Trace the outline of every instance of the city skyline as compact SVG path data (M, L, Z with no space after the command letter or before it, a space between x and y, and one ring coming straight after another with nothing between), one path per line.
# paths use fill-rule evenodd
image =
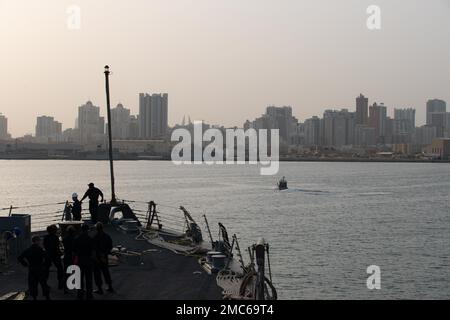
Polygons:
M76 1L81 11L81 28L73 31L67 27L67 6L73 3L51 0L41 3L22 0L2 0L0 14L0 35L3 39L0 81L1 110L10 120L13 137L29 133L38 115L49 114L68 126L77 113L72 107L89 100L104 108L103 65L111 65L111 98L114 105L121 102L135 113L139 112L136 92L170 92L169 124L173 125L189 110L192 119L202 119L229 127L241 124L242 120L252 117L267 105L292 105L296 118L305 119L334 106L352 106L354 94L360 92L396 107L410 106L418 110L418 124L425 121L421 108L428 98L437 97L450 102L450 43L441 40L450 38L449 4L447 0L422 1L414 0L408 2L381 0L377 1L382 13L382 28L374 31L366 29L367 7L374 3L364 0L350 0L339 2L329 0L309 1L243 1L229 0L188 2L183 0L163 1L135 1L132 7L124 1Z
M446 104L446 100L439 98L428 98L423 104L423 110L410 106L403 105L395 106L373 100L361 93L356 98L356 105L355 103L344 106L325 107L318 113L303 119L296 117L296 110L295 106L288 104L284 105L292 108L292 115L302 122L309 120L310 118L323 116L326 111L331 110L336 111L346 109L355 113L355 124L360 124L358 116L359 98L367 99L366 105L367 109L366 122L370 118L368 113L371 106L375 104L386 106L386 116L395 118L396 110L411 109L420 112L415 112L415 126L420 126L430 124L427 120L430 113L439 113L442 111L428 111L430 103L438 102ZM23 134L18 136L10 133L16 131L11 129L13 126L9 117L0 110L0 114L7 120L8 133L14 138L16 138L27 135L40 136L36 134L36 119L44 117L49 117L52 121L55 116L48 114L38 114L34 119L33 129L27 131ZM76 123L74 127L57 121L62 130L75 129L79 124L78 116L80 111L77 111L77 116L69 123ZM182 123L187 114L191 118L188 111L179 119L167 119L170 128ZM236 125L228 126L221 123L214 123L216 125L220 125L226 127L241 127L244 122L252 118L250 115L250 118L238 120L235 120ZM129 116L138 116L141 110L138 108L137 112L133 112L135 108L131 108L127 105ZM97 106L99 115L106 116L106 108L104 111L101 106ZM206 123L213 123L207 119L202 118L198 119L193 118L193 121L203 121ZM274 104L268 104L260 108L260 116L266 107L275 106ZM121 101L114 105L114 110L117 107L124 108L124 105ZM170 114L170 107L169 109L166 96L165 112ZM139 132L138 138L151 137L151 134L144 136ZM141 95L148 95L139 92L139 99L141 99ZM91 99L86 102L92 104ZM117 125L119 122L112 120ZM417 121L422 118L424 121ZM256 113L253 117L257 117ZM160 96L163 94L157 94Z

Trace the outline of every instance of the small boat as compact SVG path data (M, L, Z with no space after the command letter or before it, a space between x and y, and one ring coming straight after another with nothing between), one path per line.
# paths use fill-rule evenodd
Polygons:
M280 190L284 190L288 189L287 182L284 176L283 177L278 183L278 189Z

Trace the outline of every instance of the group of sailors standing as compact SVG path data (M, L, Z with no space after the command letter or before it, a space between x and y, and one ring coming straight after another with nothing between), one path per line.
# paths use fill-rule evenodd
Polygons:
M48 284L49 275L51 266L55 266L57 273L58 289L68 292L67 282L69 266L76 265L81 269L81 287L77 293L78 300L85 298L89 300L93 298L93 293L103 294L103 279L107 286L107 291L114 292L108 264L108 257L113 247L112 239L103 229L103 224L98 221L98 197L103 201L103 193L90 182L89 187L80 202L77 195L73 194L73 202L71 210L73 220L81 221L82 201L89 196L89 208L91 215L91 220L95 225L95 232L93 237L90 233L91 229L88 224L82 224L79 232L71 225L65 231L61 241L58 227L54 225L47 226L47 235L42 239L38 236L32 236L32 245L19 256L18 260L23 266L28 267L28 284L30 296L36 301L38 294L38 289L40 285L44 297L50 300L50 288ZM98 289L93 292L93 279Z

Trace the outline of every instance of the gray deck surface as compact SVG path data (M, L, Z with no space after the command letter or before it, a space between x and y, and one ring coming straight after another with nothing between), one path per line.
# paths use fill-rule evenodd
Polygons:
M104 295L94 294L94 299L101 300L216 300L222 299L221 290L216 283L215 276L207 274L197 262L197 258L178 255L170 251L153 246L146 241L134 240L135 235L128 235L118 231L109 226L105 227L105 231L112 236L114 246L121 245L129 250L139 252L151 249L157 249L144 254L143 264L136 266L122 262L117 266L110 268L115 293L109 293L105 291ZM0 268L0 296L13 291L27 291L27 269L18 264L15 257L9 257L10 268ZM76 291L66 294L57 289L56 272L54 266L50 273L50 278L48 283L51 287L51 299L58 300L76 299ZM43 299L40 291L38 299Z

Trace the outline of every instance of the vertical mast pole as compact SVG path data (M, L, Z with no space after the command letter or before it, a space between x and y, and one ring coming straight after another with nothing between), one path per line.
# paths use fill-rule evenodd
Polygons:
M105 85L106 93L107 111L108 128L109 156L110 170L111 186L111 204L116 204L115 189L114 169L113 162L113 156L112 141L111 118L110 100L109 85L109 77L110 73L108 64L107 66L106 64L104 73L105 75Z

